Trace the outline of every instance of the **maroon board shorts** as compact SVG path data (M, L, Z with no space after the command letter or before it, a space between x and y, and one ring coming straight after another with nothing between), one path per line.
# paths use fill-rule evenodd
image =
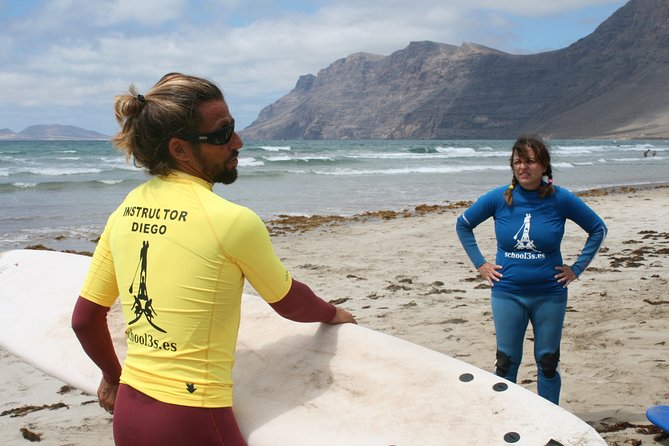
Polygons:
M183 406L161 402L146 395L125 384L120 384L115 403L113 419L113 433L116 446L149 446L153 445L170 446L196 445L201 446L248 446L240 431L231 407L215 408L203 408Z

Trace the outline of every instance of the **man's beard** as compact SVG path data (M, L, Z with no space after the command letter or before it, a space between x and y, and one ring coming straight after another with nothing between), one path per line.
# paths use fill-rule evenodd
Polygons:
M219 172L212 177L213 183L221 183L227 185L234 183L237 178L238 174L237 169L233 168L232 170L228 170L225 166L223 171Z
M236 167L228 169L226 165L231 160L238 157L238 150L233 150L230 157L223 165L222 169L214 172L213 169L209 167L203 158L200 147L196 147L198 148L194 151L194 155L200 165L204 170L204 175L213 183L221 183L227 185L234 183L236 181L238 174Z

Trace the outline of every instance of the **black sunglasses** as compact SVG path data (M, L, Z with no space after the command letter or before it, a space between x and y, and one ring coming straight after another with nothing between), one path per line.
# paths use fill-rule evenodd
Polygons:
M179 137L193 143L199 143L203 142L215 145L225 145L230 141L233 135L235 123L233 119L231 123L221 128L208 133L198 134L190 134Z

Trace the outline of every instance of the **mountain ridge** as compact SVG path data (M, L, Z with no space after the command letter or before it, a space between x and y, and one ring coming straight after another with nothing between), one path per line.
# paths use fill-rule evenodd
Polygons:
M52 124L39 124L32 125L17 133L8 128L0 129L0 140L108 140L112 137L100 133L75 126L70 125Z
M522 133L539 133L552 138L669 138L669 90L664 86L669 75L669 3L665 0L630 0L589 35L562 49L530 55L515 55L469 42L458 46L430 41L412 42L405 48L384 56L367 53L355 53L334 62L314 75L300 76L293 90L261 111L255 121L240 133L248 139L512 139Z

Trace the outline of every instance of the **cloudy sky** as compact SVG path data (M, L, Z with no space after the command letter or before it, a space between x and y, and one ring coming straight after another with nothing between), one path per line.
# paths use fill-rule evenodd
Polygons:
M301 74L315 74L336 60L359 51L386 55L404 48L412 41L428 40L457 45L463 42L473 42L515 54L527 54L562 48L593 32L598 25L628 1L625 0L238 0L0 0L0 129L8 128L16 132L34 124L60 124L73 125L111 135L118 129L112 113L112 97L127 90L131 82L144 92L166 72L179 71L212 79L221 86L240 128L246 127L256 119L260 110L290 91Z

